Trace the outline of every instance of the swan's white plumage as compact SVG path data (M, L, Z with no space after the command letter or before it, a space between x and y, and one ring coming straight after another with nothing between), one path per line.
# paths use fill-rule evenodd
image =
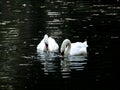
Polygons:
M72 55L87 55L87 50L88 44L87 46L87 41L81 42L71 43L69 39L65 39L62 44L61 47L61 52L65 52L64 53L65 56Z
M37 51L46 51L45 48L46 50L44 40L43 38L41 41L37 46Z
M47 51L47 49L45 43L48 44L48 51L53 52L57 52L59 48L59 47L56 41L54 41L56 40L51 37L48 37L47 33L46 35L45 33L44 37L37 46L37 51Z
M54 39L51 37L49 37L48 40L48 48L50 52L54 52L58 51L59 47L55 40L56 39Z
M88 45L87 45L86 41L82 43L82 42L71 43L70 55L82 55L83 53L83 55L87 54L87 49L86 49Z

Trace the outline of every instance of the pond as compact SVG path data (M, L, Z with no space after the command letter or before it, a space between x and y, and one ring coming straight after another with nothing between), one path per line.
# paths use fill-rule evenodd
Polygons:
M66 90L70 89L77 90L99 90L112 89L112 59L118 55L113 53L117 50L119 45L113 44L118 42L120 34L119 32L120 24L120 15L119 17L120 11L119 0L114 0L114 2L106 0L107 1L101 0L75 0L77 1L69 0L71 1L65 0L25 0L27 1L21 0L22 1L16 0L2 0L0 3L1 8L0 13L0 90L27 90L32 89L30 90L47 89L59 89ZM47 34L55 39L59 46L60 47L63 40L67 38L71 40L71 42L83 42L87 40L88 47L87 50L88 54L87 57L81 56L73 56L66 58L55 57L55 58L48 57L44 57L43 58L44 54L40 55L37 51L36 47L43 38L45 34Z

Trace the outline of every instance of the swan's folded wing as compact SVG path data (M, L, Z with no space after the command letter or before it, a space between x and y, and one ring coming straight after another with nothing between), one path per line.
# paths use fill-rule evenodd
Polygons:
M83 43L79 42L75 42L77 43L72 43L71 46L70 55L79 55L85 53L86 53L86 48Z
M45 45L44 40L40 40L42 41L37 45L37 51L44 51L45 49Z
M49 50L52 52L58 51L59 47L55 40L53 38L49 37L49 43L48 41L49 45Z

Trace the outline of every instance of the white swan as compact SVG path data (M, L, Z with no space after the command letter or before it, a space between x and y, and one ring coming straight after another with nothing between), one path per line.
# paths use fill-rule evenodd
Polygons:
M61 47L60 51L62 56L65 57L63 56L76 55L85 55L86 57L87 53L87 49L88 45L87 46L87 41L82 42L84 43L80 42L72 43L71 42L69 39L65 39L62 44Z
M37 51L40 52L38 51L43 51L56 52L58 51L59 47L55 40L56 39L51 38L53 37L48 37L47 33L46 35L45 33L44 37L37 46Z

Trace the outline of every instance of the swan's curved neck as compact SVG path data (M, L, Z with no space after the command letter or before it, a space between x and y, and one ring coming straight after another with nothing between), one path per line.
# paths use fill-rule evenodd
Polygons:
M67 43L64 54L67 55L71 54L70 53L71 45L70 41L69 43Z
M48 35L46 35L48 34L44 35L44 41L46 50L48 51Z
M48 43L48 35L45 35L44 37L44 41L47 45Z
M65 55L69 55L70 54L71 44L71 43L69 39L65 39L62 44L61 47L61 53L63 53Z

